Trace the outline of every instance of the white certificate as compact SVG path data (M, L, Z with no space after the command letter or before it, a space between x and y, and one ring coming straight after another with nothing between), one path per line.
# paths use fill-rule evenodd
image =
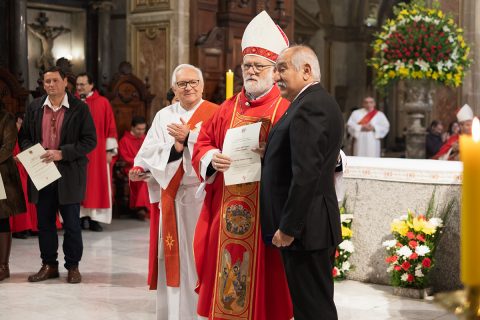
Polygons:
M0 200L2 200L7 199L6 192L4 186L3 180L1 174L0 175Z
M51 183L55 181L62 176L53 162L46 163L39 157L46 153L46 151L40 144L36 144L30 148L18 154L17 157L21 163L22 163L36 188L40 190Z
M232 164L228 170L224 172L225 185L232 185L260 181L261 173L261 159L259 154L251 150L259 147L259 138L261 125L261 121L256 123L229 129L226 134L223 146L222 154L229 156L232 160Z

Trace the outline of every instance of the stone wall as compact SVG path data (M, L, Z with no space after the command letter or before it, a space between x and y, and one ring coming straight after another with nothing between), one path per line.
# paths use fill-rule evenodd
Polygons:
M390 224L392 220L406 214L408 209L421 213L426 209L433 190L436 189L436 202L440 207L452 198L460 199L460 185L434 185L418 183L408 183L351 178L345 178L347 201L347 210L354 214L352 228L355 251L351 258L351 262L355 268L348 275L348 279L381 284L389 284L389 275L387 274L386 251L382 246L383 241L391 239ZM432 273L432 284L435 291L451 290L461 287L459 275L460 248L459 213L459 204L457 203L444 229L436 254L436 266Z

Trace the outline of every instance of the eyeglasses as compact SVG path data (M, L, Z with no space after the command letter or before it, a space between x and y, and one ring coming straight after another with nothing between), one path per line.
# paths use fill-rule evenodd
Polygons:
M200 81L201 80L191 80L189 81L180 81L176 83L177 87L182 89L186 89L187 85L190 85L191 88L194 88L198 86Z
M270 67L274 67L274 64L263 65L261 64L253 64L245 63L247 64L242 64L242 68L244 72L248 71L251 67L252 68L255 73L260 73L264 70Z

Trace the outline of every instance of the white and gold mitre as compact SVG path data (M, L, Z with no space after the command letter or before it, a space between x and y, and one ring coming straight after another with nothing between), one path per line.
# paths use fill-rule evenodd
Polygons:
M263 57L273 62L275 62L280 52L285 49L288 48L289 44L288 38L278 25L273 21L266 11L262 11L255 17L252 20L247 26L244 32L241 43L243 56L248 55L255 55Z
M457 119L459 122L463 122L469 120L473 120L474 116L473 111L471 108L468 104L465 104L457 113L456 115Z

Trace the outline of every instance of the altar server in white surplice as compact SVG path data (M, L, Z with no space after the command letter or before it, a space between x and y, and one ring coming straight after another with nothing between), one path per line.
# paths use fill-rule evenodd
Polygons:
M371 97L366 97L363 101L362 108L354 111L351 115L347 123L347 128L349 133L352 137L353 143L353 156L374 157L380 157L381 153L381 141L389 132L390 125L384 113L376 109L376 105L375 100Z
M129 171L130 180L140 180L148 170L161 187L160 213L158 237L153 237L150 241L158 241L158 269L157 294L157 319L167 320L187 320L196 319L197 295L194 290L197 280L192 248L194 231L203 202L203 197L195 198L200 181L192 167L191 158L200 127L213 115L219 106L202 99L204 83L201 71L192 65L182 64L173 71L172 86L180 101L157 112L143 144L135 160L135 166ZM157 273L152 278L157 278Z

